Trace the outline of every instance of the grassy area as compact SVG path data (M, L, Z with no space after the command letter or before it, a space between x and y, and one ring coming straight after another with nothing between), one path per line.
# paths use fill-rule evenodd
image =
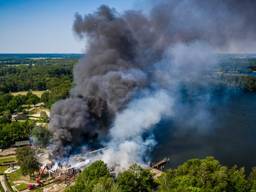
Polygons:
M6 182L9 189L9 191L14 192L12 187L11 186L10 182L7 180L7 182Z
M30 182L29 178L25 176L23 176L20 169L12 173L8 174L6 174L8 182L11 186L14 186L20 191L27 189L27 185L26 183L16 184L15 185L15 181L21 180L22 181L26 181ZM6 168L8 168L7 166Z
M20 179L22 176L20 168L19 170L18 170L15 172L8 174L7 173L8 182L12 185L13 185L13 181ZM8 162L12 161L16 161L16 156L12 155L14 156L0 157L0 163ZM2 173L3 175L4 172L8 167L9 166L0 166L0 173Z
M3 163L12 161L16 161L16 157L14 156L9 156L5 157L0 157L0 163ZM7 166L0 166L0 174L4 174L4 171L9 167Z
M8 180L12 185L13 183L13 181L19 180L23 175L22 176L21 169L18 169L18 170L12 173L8 174L7 173L8 179Z
M27 189L27 184L26 183L22 183L20 184L19 184L15 186L19 191L23 191L23 190Z
M5 192L1 184L0 185L0 192Z
M12 156L0 157L0 163L10 162L11 161L16 161L16 158L13 154ZM0 174L4 174L4 171L9 167L7 166L0 166Z
M0 166L0 174L4 174L4 171L9 167L5 166Z
M25 95L29 92L27 91L21 91L17 92L11 92L11 95L15 96L20 95ZM31 92L39 97L41 97L41 95L46 91L33 91Z
M13 154L12 156L0 157L0 163L3 163L12 161L16 161L16 158Z

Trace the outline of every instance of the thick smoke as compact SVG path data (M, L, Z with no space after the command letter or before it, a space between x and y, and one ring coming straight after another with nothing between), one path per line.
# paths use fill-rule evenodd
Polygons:
M254 22L256 2L253 0L247 0L243 1L237 0L214 0L212 1L208 0L204 1L198 0L173 0L167 1L164 0L155 4L150 14L152 20L161 34L163 30L168 37L166 39L173 42L189 42L199 40L207 42L212 46L218 49L222 49L226 51L233 45L246 43L255 38L256 23Z
M254 38L256 24L253 20L255 15L256 1L246 0L242 2L238 0L208 0L204 1L196 0L172 0L154 3L152 9L146 13L131 10L121 14L106 6L101 6L95 13L82 16L76 13L74 25L74 31L81 38L87 38L87 49L85 57L74 67L74 86L70 92L70 98L58 102L53 106L49 128L53 133L53 153L59 156L68 155L79 145L101 142L109 147L103 158L109 165L122 169L135 162L144 162L143 155L153 144L152 136L146 135L158 123L165 117L178 118L179 114L175 111L185 112L187 109L184 104L184 96L193 94L195 88L207 86L213 78L209 74L218 64L215 54L216 51L228 50L235 44ZM202 122L211 122L211 118L208 112L208 102L209 95L207 91L197 99L203 101L193 105L195 113L189 115L186 123L193 125L197 124L202 128Z

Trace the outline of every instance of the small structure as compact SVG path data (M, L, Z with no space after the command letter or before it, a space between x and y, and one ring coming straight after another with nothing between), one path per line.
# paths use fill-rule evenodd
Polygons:
M16 147L28 146L32 145L31 144L29 140L25 140L21 141L16 141L14 145Z
M150 166L154 169L163 170L165 165L169 162L169 158L166 158L162 159L162 160L155 163Z
M42 107L46 105L42 102L35 104L34 107Z

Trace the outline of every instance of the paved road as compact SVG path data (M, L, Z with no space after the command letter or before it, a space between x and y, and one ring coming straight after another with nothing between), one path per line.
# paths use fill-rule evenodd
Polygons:
M5 192L11 192L8 187L6 177L5 175L0 175L0 182Z

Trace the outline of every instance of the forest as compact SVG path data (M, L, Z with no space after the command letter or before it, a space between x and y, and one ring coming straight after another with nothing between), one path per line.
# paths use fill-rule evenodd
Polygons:
M77 59L44 59L34 60L20 59L12 60L6 59L6 62L1 61L0 68L0 136L1 134L0 143L0 148L4 148L9 147L17 141L28 139L34 126L34 121L27 119L24 121L13 121L12 116L19 113L26 114L25 108L41 102L49 109L53 103L68 96L72 80L72 70L73 66L77 61ZM43 91L41 96L34 94L34 91ZM22 91L28 92L25 94L18 94Z

